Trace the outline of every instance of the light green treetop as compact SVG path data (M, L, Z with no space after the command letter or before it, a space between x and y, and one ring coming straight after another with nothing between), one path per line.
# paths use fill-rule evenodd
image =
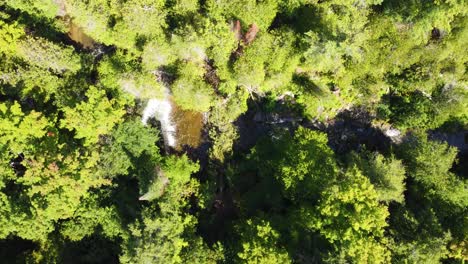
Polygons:
M377 200L378 196L373 186L367 178L363 176L357 168L352 168L347 171L345 175L334 184L327 188L321 195L321 199L316 209L318 211L311 216L310 227L321 233L335 248L338 258L358 263L387 263L389 260L389 252L385 245L381 243L384 233L384 229L387 225L386 220L389 214L388 209L384 206L379 204Z
M82 102L78 104L73 108L69 107L64 107L65 118L60 121L60 126L67 129L72 130L74 129L76 133L75 138L80 139L84 137L85 141L84 145L88 146L97 143L99 139L99 135L104 135L109 133L116 124L120 122L125 112L115 99L109 100L106 96L105 91L94 86L90 86L90 87L86 94L87 98L87 102Z

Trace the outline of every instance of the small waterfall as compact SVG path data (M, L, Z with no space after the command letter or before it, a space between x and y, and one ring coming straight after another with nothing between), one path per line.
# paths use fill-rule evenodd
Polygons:
M176 127L171 117L172 115L172 105L167 94L164 99L156 99L154 98L149 100L143 112L142 123L146 125L149 118L154 117L161 123L161 130L165 144L171 147L175 147L177 142L176 141L175 132L176 134Z
M194 111L181 109L173 100L171 93L167 85L164 85L163 97L149 99L143 112L141 121L145 126L151 117L155 117L161 124L161 133L163 137L165 146L180 151L183 146L187 145L196 148L199 146L202 138L202 133L203 125L207 123L208 115ZM134 83L131 82L127 83L123 83L121 88L137 97L139 96L138 89L134 88ZM161 73L156 72L157 80L162 82L160 75Z

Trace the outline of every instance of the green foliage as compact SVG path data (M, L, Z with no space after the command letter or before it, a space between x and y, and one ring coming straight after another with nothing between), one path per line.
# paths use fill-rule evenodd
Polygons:
M167 193L164 197L164 199L168 199L171 201L170 205L179 208L185 206L188 201L188 198L193 195L197 195L198 184L197 180L191 178L191 175L199 170L198 164L194 163L188 159L189 158L185 155L181 157L169 157L165 160L164 165L162 169L164 172L164 177L166 177L168 182ZM167 208L169 210L171 209Z
M242 56L234 63L234 75L239 86L247 88L249 91L262 92L271 92L279 94L280 88L284 88L290 81L299 61L299 57L294 54L294 49L293 44L294 38L293 33L278 31L271 34L259 34L251 44L244 48Z
M268 49L264 48L271 45L271 37L268 35L264 35L252 43L252 45L246 48L243 55L240 59L235 62L234 69L235 75L238 85L247 87L247 89L255 90L258 89L261 84L265 79L265 72L264 68L268 55Z
M247 101L249 94L246 90L238 90L231 97L217 101L211 111L210 116L210 122L214 126L210 131L210 135L213 139L213 144L210 155L214 159L222 161L225 159L226 155L229 157L232 151L232 146L234 142L238 137L238 135L235 127L232 123L242 114L247 110Z
M15 68L12 63L7 62L3 65L6 69L2 70L2 79L5 83L15 87L14 91L19 93L20 98L34 98L39 101L43 100L44 102L49 100L54 95L60 92L59 88L63 83L63 79L61 79L47 70L32 66L18 67Z
M211 149L210 156L214 159L222 161L228 156L232 153L232 146L234 142L238 137L237 132L235 128L232 124L228 124L222 126L215 129L210 130L210 136L213 137L213 145Z
M97 153L70 151L62 144L52 145L54 139L48 139L43 141L33 153L25 153L24 172L18 177L10 181L10 186L23 187L16 193L12 193L6 189L6 196L2 193L2 200L8 213L1 216L10 219L1 234L13 235L29 240L46 242L48 234L54 231L54 222L72 217L82 198L86 197L90 188L96 188L111 183L95 174L95 170Z
M145 263L152 262L175 263L186 263L185 255L185 251L189 252L193 251L199 254L189 255L195 263L203 263L200 261L207 261L205 263L215 263L220 254L211 250L200 241L193 237L193 232L195 221L193 217L182 215L176 212L164 214L159 214L148 208L142 212L143 220L136 223L129 227L132 236L130 240L126 242L123 250L123 254L120 258L120 263ZM189 239L191 243L188 243Z
M380 115L388 119L399 127L403 129L409 128L432 129L440 126L452 117L463 116L467 116L466 108L467 94L464 88L458 87L452 84L448 84L443 87L436 89L431 95L418 91L412 93L407 97L398 97L388 99L386 104L380 106Z
M13 54L16 52L17 48L17 41L24 35L24 31L23 30L17 23L9 24L4 21L0 20L0 33L1 31L0 38L0 53L7 54Z
M48 121L40 112L32 111L26 115L22 110L17 101L12 104L0 103L0 125L2 129L0 133L0 150L3 154L2 156L9 152L16 154L24 153L28 153L32 151L37 143L38 140L45 136L46 129L48 125Z
M85 237L93 234L97 226L101 226L104 235L109 238L117 237L122 231L120 219L114 207L100 207L97 200L97 197L90 197L81 203L79 208L75 212L76 216L61 223L60 232L66 238L72 241L80 241Z
M117 16L119 6L116 1L109 2L107 1L92 1L86 2L74 0L66 2L67 13L72 17L73 17L74 23L81 27L87 35L91 36L96 41L109 45L117 42L112 31L108 26L115 25L115 16ZM127 40L122 44L128 44Z
M297 79L298 84L294 84L291 88L294 90L298 90L298 97L297 102L304 106L304 111L306 116L310 118L315 118L321 121L325 121L330 119L334 117L342 108L344 103L341 98L334 93L330 91L326 85L317 86L317 84L311 82L305 78L299 76Z
M70 48L62 52L62 47L42 39L25 38L25 26L16 22L6 22L10 19L8 15L1 13L0 22L0 52L2 54L2 64L0 67L0 81L4 84L12 85L15 88L9 91L3 87L0 89L10 94L15 93L23 98L28 97L33 97L42 100L49 100L51 95L57 92L58 88L61 83L59 77L55 75L58 71L79 70L79 59ZM19 61L18 56L25 60L28 64ZM48 72L50 68L53 72Z
M423 195L430 199L438 198L452 205L466 208L468 199L466 189L466 180L462 180L453 173L450 170L455 160L458 151L454 147L450 147L445 143L428 140L426 135L419 135L416 137L412 138L401 147L401 156L403 157L408 175L416 181L422 188Z
M27 194L33 198L32 205L39 211L42 218L53 220L63 219L71 216L80 202L80 197L87 195L88 188L95 187L110 183L95 174L93 168L96 164L96 154L89 154L81 155L75 152L63 157L51 157L44 154L35 156L29 163L25 175L17 181L24 185L30 185ZM83 168L77 172L76 168Z
M277 12L278 8L278 1L274 0L270 0L264 1L259 2L250 0L232 1L215 1L211 0L206 2L210 13L222 15L230 19L239 19L245 28L252 24L256 24L261 30L265 30L269 27L273 20Z
M411 243L400 244L396 251L397 254L401 254L400 258L396 257L396 263L425 263L432 264L440 263L442 258L443 259L447 257L448 253L446 246L450 240L450 236L451 235L447 234L443 237L431 238L427 240L419 239Z
M235 0L86 0L0 0L0 172L0 259L9 263L238 263L446 263L467 260L467 195L464 163L467 155L442 142L428 140L424 133L451 131L462 135L468 126L467 67L468 10L464 1L300 0ZM167 100L173 104L171 115L179 148L171 147L160 115L141 122L142 107L148 99ZM183 145L183 130L202 127L199 146ZM401 130L401 138L382 139L367 138L391 127ZM181 114L198 115L196 124ZM354 114L353 109L369 111L367 115ZM81 37L94 44L84 46Z
M327 145L327 139L326 134L300 127L293 137L286 135L272 146L268 141L252 154L258 155L260 166L265 166L264 173L271 173L282 183L287 194L291 199L298 200L303 198L310 199L317 196L320 191L329 182L335 178L338 171L333 152ZM271 168L272 172L267 171Z
M118 32L117 40L126 42L133 39L137 40L138 37L144 36L150 38L160 35L162 30L165 26L165 15L164 8L165 0L141 0L139 1L133 1L123 2L121 7L119 7L120 14L122 15L122 19L117 21L115 27L112 29Z
M198 10L199 6L198 2L194 0L176 0L174 1L168 1L172 6L172 12L178 15L187 15L195 12Z
M165 215L161 215L154 212L149 208L142 212L143 221L136 223L130 227L131 235L131 240L128 241L127 250L124 247L124 253L120 260L121 263L144 263L153 262L176 263L182 263L182 259L180 255L184 247L188 246L187 242L183 237L184 229L193 224L194 218L185 218L176 212Z
M185 28L183 28L178 31L177 34L172 35L171 40L171 47L177 57L181 60L195 64L201 68L197 70L193 67L189 66L185 67L186 65L182 63L181 68L182 76L184 73L189 74L197 75L201 74L202 66L207 58L206 55L206 42L201 35L197 34L192 27L188 26ZM183 70L186 69L195 70L195 73L186 72Z
M18 9L27 13L41 17L42 16L51 19L55 18L59 10L58 5L54 1L44 0L8 0L7 3L11 8Z
M226 80L230 79L231 75L230 63L230 59L232 52L234 52L238 45L238 40L237 40L228 23L222 19L216 17L212 19L214 20L207 19L204 21L205 25L204 25L202 33L204 38L206 42L209 47L206 52L208 57L213 60L213 63L216 68L216 72L221 80Z
M392 213L392 233L398 239L391 246L393 254L393 261L396 263L440 263L449 253L447 245L451 239L450 233L444 231L438 220L434 210L426 208L419 208L418 212L414 213L408 210L401 208Z
M144 47L142 55L142 64L145 69L149 71L157 70L159 66L167 65L175 61L175 55L172 51L170 44L163 40L153 40L147 43Z
M144 154L150 155L152 162L159 162L159 150L156 145L158 138L157 132L154 129L146 127L138 120L122 122L113 130L101 156L101 169L104 174L112 177L120 175L127 175L130 169L135 169L134 160L140 157Z
M65 118L61 122L61 127L76 131L75 137L79 139L84 138L85 140L85 145L91 145L97 143L100 135L108 134L111 131L115 124L120 122L122 117L125 112L114 98L110 100L106 97L105 91L94 86L90 86L86 94L87 102L82 102L73 108L69 107L64 107ZM82 118L86 116L86 120Z
M182 65L182 67L179 71L180 76L174 83L171 88L173 94L174 100L178 106L185 110L192 110L202 112L208 111L211 106L213 99L213 91L211 87L203 81L202 76L203 72L194 64L188 63L189 64Z
M368 179L363 176L359 170L355 168L350 168L342 178L322 192L322 197L317 208L317 214L310 216L310 227L321 233L334 247L337 254L336 259L340 259L358 263L388 263L390 255L388 250L381 240L384 234L384 229L387 225L386 220L389 214L387 208L379 204L377 200L377 193Z
M123 91L138 98L145 99L162 97L164 94L164 88L162 84L156 81L156 78L152 72L148 71L141 71L141 66L136 64L135 58L121 53L118 53L112 56L107 57L101 61L98 67L98 72L100 77L99 81L104 87L113 89Z
M405 178L405 169L401 161L393 157L387 158L380 154L374 153L369 153L360 157L356 154L353 155L353 160L365 176L367 176L373 184L378 195L378 200L388 202L395 201L400 203L404 202L403 192L405 191L405 186L404 182Z
M66 8L67 12L73 19L74 23L83 29L85 33L97 41L109 45L117 45L118 47L135 50L139 42L156 37L162 36L162 30L166 27L164 5L164 1L156 1L148 0L123 2L125 1L92 1L86 2L73 0L71 1L66 1Z
M58 45L41 38L35 38L27 37L18 43L18 50L17 55L19 56L27 62L33 65L44 69L48 69L55 73L60 74L67 72L77 72L81 67L79 57L74 53L72 47L62 47Z
M272 228L268 222L259 220L254 221L250 220L247 220L246 224L241 227L241 235L242 251L238 253L238 257L242 260L242 263L256 264L259 263L271 264L276 263L292 263L286 251L277 245L277 241L280 235Z
M156 210L154 206L150 206L143 209L142 214L142 220L134 222L129 228L131 236L126 239L123 250L123 254L120 258L121 263L145 263L152 262L175 263L185 263L189 259L197 264L201 261L206 261L206 263L215 263L221 256L218 251L209 249L200 239L195 236L195 232L196 219L191 215L184 213L182 209L186 206L191 195L196 194L197 183L189 177L192 173L198 171L198 166L188 160L187 156L177 157L167 157L167 159L162 167L163 172L155 182L160 181L165 181L165 190L157 196L159 210ZM193 250L197 254L190 254ZM148 198L153 195L147 194Z

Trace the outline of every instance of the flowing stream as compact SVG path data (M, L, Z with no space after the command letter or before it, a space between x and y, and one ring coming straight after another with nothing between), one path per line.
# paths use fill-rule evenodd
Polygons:
M153 98L149 100L144 110L143 109L142 123L146 125L151 117L156 118L161 124L161 130L165 145L166 145L180 151L184 145L195 148L199 146L201 142L201 134L204 124L203 114L198 112L183 110L174 103L168 89L166 87L165 95L163 99Z
M54 0L58 7L57 16L67 24L68 28L68 35L70 39L79 44L86 49L91 49L95 47L96 43L93 38L84 33L83 29L77 25L73 23L72 19L71 19L66 10L66 0Z
M176 147L176 143L177 143L175 135L176 133L176 127L172 119L172 103L169 99L168 94L162 99L158 99L154 98L149 100L143 112L142 123L146 125L150 117L155 117L161 124L161 130L165 144L171 147Z
M93 39L84 33L83 29L75 24L74 24L72 20L66 17L64 17L65 21L67 21L69 26L68 36L75 42L80 44L83 48L87 49L91 49L95 47L96 43Z

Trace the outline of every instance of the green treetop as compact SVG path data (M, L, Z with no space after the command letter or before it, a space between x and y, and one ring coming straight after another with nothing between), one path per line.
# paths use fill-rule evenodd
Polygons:
M79 139L84 138L85 140L85 145L88 146L97 143L99 139L99 135L103 135L107 134L111 131L115 124L120 122L125 112L114 98L110 100L106 97L105 91L94 86L90 86L90 87L86 94L87 100L88 101L79 103L74 108L68 107L64 107L65 118L61 122L61 127L76 131L75 137Z

